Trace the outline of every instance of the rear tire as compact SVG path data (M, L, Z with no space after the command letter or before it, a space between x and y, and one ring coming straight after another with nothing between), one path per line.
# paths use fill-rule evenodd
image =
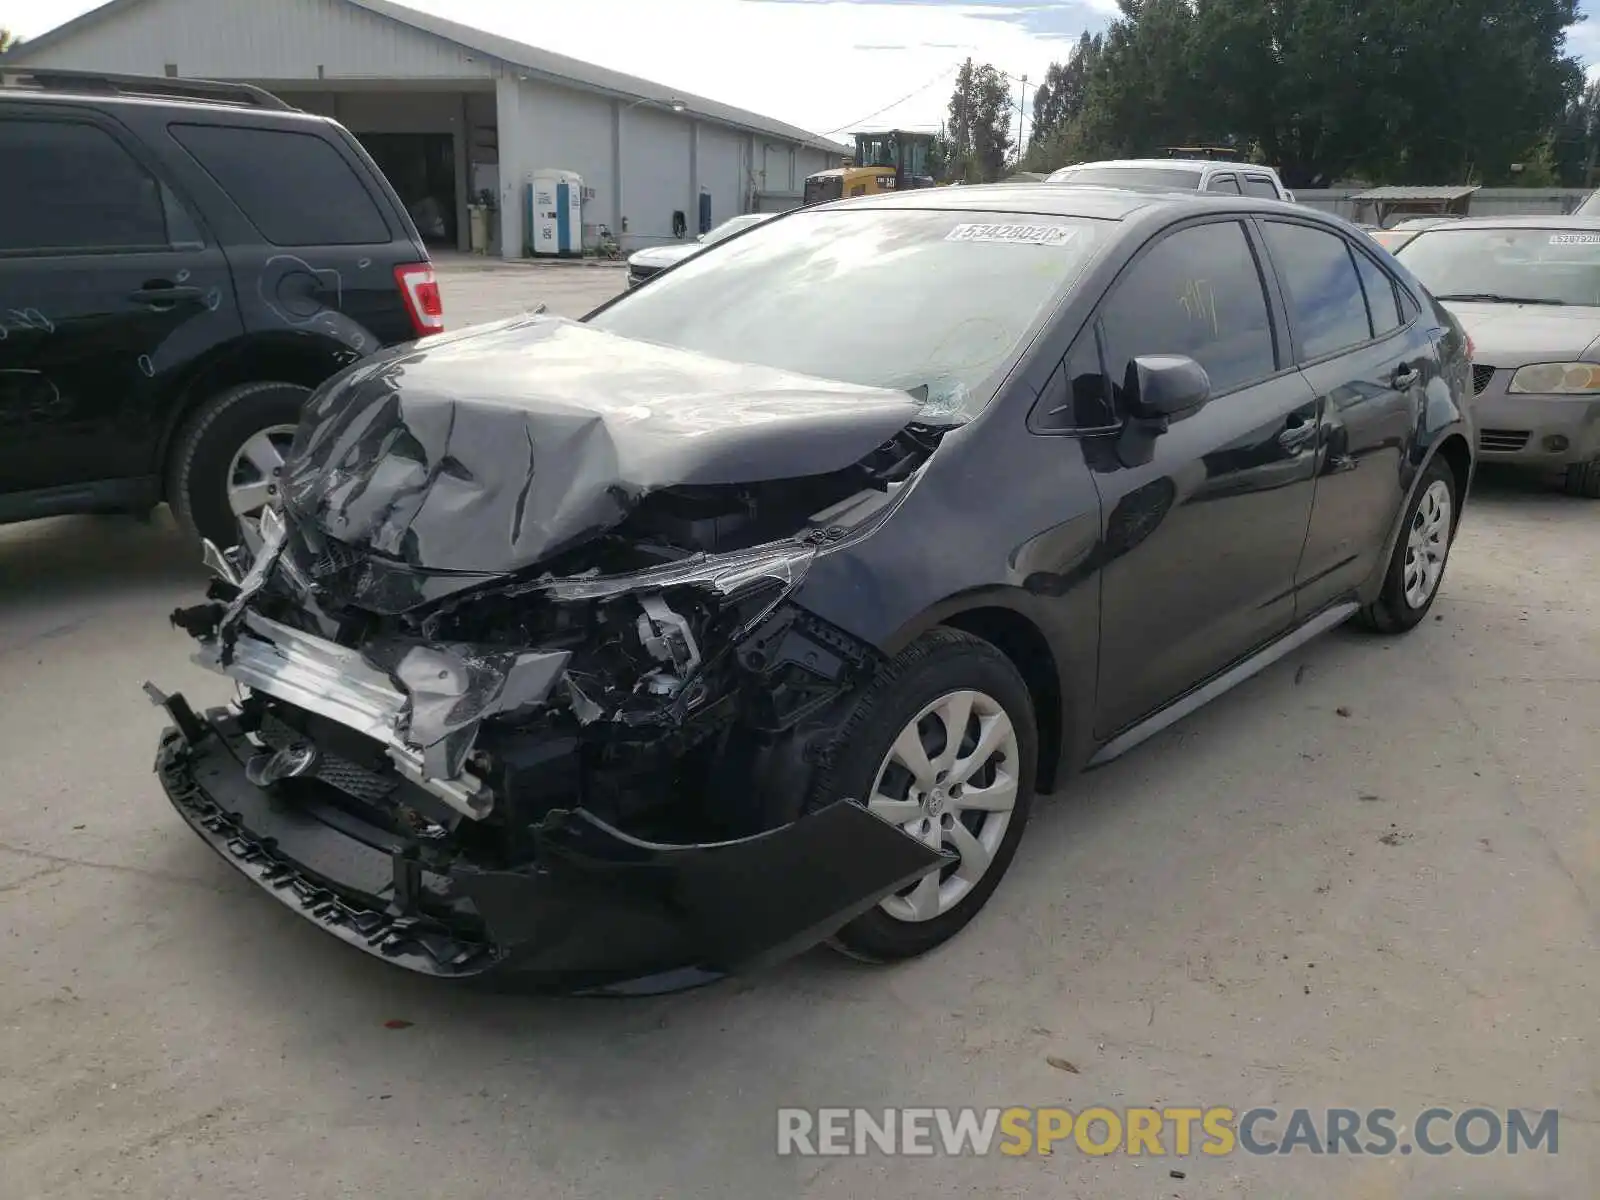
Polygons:
M1378 599L1361 611L1357 620L1370 630L1388 635L1409 631L1422 621L1435 599L1442 582L1455 531L1459 506L1455 478L1448 464L1436 457L1430 464L1410 503Z
M1568 466L1565 473L1564 484L1566 492L1571 495L1592 499L1600 499L1600 460L1581 463L1575 463Z
M938 628L909 646L855 699L811 790L806 807L813 810L843 797L858 798L869 810L927 842L959 855L960 859L852 921L835 936L834 947L853 957L878 963L920 955L954 936L984 906L1009 866L1027 823L1036 771L1037 737L1033 707L1027 686L1010 660L991 644L962 632ZM920 772L907 767L902 757L920 760Z
M263 498L276 484L265 454L254 455L263 461L258 469L241 457L247 446L276 444L281 455L283 432L297 426L309 389L296 384L281 382L257 382L232 387L209 399L193 414L175 440L168 464L167 499L182 528L194 538L207 538L224 550L239 541L238 515L229 493L243 497L245 485L256 487ZM248 476L236 482L235 475Z

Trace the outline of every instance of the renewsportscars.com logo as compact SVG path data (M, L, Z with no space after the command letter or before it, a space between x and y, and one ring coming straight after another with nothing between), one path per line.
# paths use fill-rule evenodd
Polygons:
M1096 1105L1076 1112L1062 1108L785 1108L777 1111L777 1152L783 1156L943 1155L963 1156L1051 1154L1059 1150L1090 1155L1170 1156L1247 1154L1409 1155L1559 1153L1559 1110L1428 1107L1407 1123L1392 1109L1293 1109L1253 1108L1240 1113L1225 1107L1110 1108Z

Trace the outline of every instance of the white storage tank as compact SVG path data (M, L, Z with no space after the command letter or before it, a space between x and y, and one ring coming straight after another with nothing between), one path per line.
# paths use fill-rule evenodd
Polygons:
M580 256L582 252L582 211L583 189L581 177L573 171L546 168L537 170L532 174L528 192L530 210L526 224L530 237L530 251L535 256Z

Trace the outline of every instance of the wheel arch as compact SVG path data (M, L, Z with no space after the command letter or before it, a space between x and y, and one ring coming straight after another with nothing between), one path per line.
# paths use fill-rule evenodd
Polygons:
M1380 591L1412 503L1434 460L1442 461L1449 469L1456 484L1456 502L1453 520L1458 529L1475 469L1475 459L1463 425L1458 422L1429 444L1426 453L1417 464L1404 489L1376 568L1357 598L1364 605L1373 603Z
M1473 476L1474 460L1470 446L1464 434L1458 430L1441 439L1434 453L1449 466L1455 479L1456 503L1455 521L1458 525Z
M339 342L312 334L262 334L237 340L201 362L185 384L167 417L154 467L164 481L169 477L170 457L182 431L202 405L222 391L245 383L276 382L295 384L312 390L361 357Z
M1013 664L1027 687L1034 707L1038 745L1036 772L1037 790L1045 793L1054 790L1063 753L1063 702L1060 672L1047 636L1030 618L1013 608L986 604L945 614L938 624L975 636L995 647Z

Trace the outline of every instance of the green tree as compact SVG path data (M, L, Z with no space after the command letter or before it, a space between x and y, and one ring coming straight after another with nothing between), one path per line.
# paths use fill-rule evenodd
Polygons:
M1102 45L1102 37L1084 32L1064 63L1052 63L1048 69L1043 83L1035 92L1032 107L1032 139L1047 139L1081 117L1087 100L1090 81L1095 72Z
M1005 77L992 65L976 65L968 58L959 71L949 106L947 175L970 183L991 182L1003 177L1011 144L1011 99Z
M1578 64L1565 53L1565 30L1580 18L1576 0L1397 0L1381 5L1355 5L1346 0L1119 0L1121 13L1106 32L1071 139L1102 152L1149 154L1169 145L1201 141L1256 147L1292 187L1314 187L1358 171L1378 179L1434 183L1509 178L1511 163L1531 163L1537 148L1566 121L1582 87ZM1558 139L1557 162L1572 152Z
M1552 149L1559 178L1564 187L1591 187L1595 169L1600 166L1600 77L1585 86L1583 91L1569 102L1553 138Z
M22 43L22 39L6 28L0 26L0 54L4 54L12 50Z

